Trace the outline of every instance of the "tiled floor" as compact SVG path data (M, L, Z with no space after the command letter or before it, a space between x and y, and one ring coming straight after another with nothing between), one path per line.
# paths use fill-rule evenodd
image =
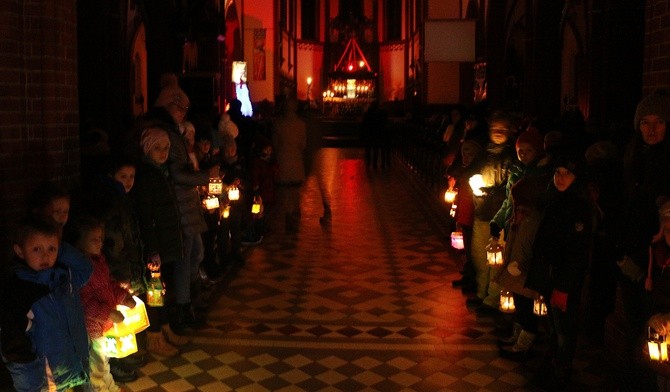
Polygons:
M170 359L153 358L140 372L141 378L125 386L130 391L419 391L506 391L529 390L528 381L541 362L537 359L522 364L501 359L497 356L495 324L489 319L478 319L464 307L464 296L449 283L458 276L460 262L451 254L444 231L427 212L424 196L407 181L407 174L396 161L391 171L365 170L360 149L323 149L323 183L332 195L333 223L330 231L321 230L318 220L322 210L318 183L312 176L306 184L300 229L297 234L287 234L279 226L257 246L248 250L248 260L213 305L208 317L208 326L197 334L179 357ZM575 378L576 390L605 390L605 377L597 359L580 351Z

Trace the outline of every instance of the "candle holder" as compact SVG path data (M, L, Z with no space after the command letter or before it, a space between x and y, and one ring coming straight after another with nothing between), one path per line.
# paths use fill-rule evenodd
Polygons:
M515 307L513 295L510 291L502 290L500 296L500 306L499 308L501 312L508 313L515 313Z

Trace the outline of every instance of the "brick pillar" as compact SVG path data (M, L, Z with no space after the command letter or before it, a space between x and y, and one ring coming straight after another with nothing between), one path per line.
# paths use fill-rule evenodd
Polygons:
M45 0L5 0L0 5L0 45L2 52L0 59L0 88L4 101L0 108L0 243L3 247L3 256L15 222L25 214L25 198L39 181L52 180L68 187L78 180L80 169L79 138L78 120L76 6L76 0L49 1Z

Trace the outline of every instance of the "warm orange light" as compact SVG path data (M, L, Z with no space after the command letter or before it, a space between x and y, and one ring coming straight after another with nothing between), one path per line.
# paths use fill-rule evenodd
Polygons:
M353 71L354 66L352 65L354 64L349 64L348 69L349 71Z
M203 204L207 210L211 210L218 209L219 207L219 200L217 196L213 195L209 196L203 200Z
M445 202L450 204L454 202L457 195L457 191L453 190L454 189L450 189L445 192L444 197Z
M228 199L232 201L239 200L240 196L240 194L239 190L236 186L232 186L228 188Z
M307 77L307 84L310 85L311 85L313 80L312 77Z
M221 178L210 178L209 181L208 192L213 195L221 195L223 189L222 182Z
M364 61L361 60L359 63L359 67L362 68L363 68L365 64Z
M508 313L512 313L515 311L515 307L513 295L511 292L503 290L500 295L500 305L499 309L503 312Z

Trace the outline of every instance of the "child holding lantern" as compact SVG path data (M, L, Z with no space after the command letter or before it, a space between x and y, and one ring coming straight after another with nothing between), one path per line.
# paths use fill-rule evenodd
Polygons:
M549 367L550 374L540 379L560 388L568 385L577 342L578 314L582 285L589 259L593 213L585 192L585 164L581 155L567 154L557 159L554 170L553 183L548 190L547 203L544 209L544 216L540 224L533 244L532 259L525 286L536 291L549 300L548 313L552 350L554 354Z
M87 387L89 383L89 348L79 290L91 276L92 268L90 261L71 245L60 241L60 230L54 223L30 217L18 226L13 247L15 256L6 279L0 287L0 332L1 354L12 376L15 389L20 392L31 392L47 390L63 390L79 386Z
M135 304L132 296L113 279L102 251L104 236L104 223L90 217L81 217L74 221L73 227L68 232L68 239L83 253L92 261L93 272L89 280L81 289L81 297L85 315L86 327L90 341L90 371L91 387L93 391L106 391L113 392L121 390L113 381L129 382L138 378L134 370L117 369L113 378L110 368L109 359L106 350L106 339L103 333L112 327L114 323L122 322L124 317L116 308L117 303L133 308Z
M138 166L136 180L131 195L136 202L140 231L144 245L144 256L148 267L161 269L166 281L166 298L171 299L173 287L171 279L174 263L181 260L183 250L179 211L172 181L166 165L171 140L163 129L156 127L143 130L140 142L144 155ZM175 334L173 329L166 321L167 312L164 306L151 306L150 301L145 301L148 305L147 310L150 321L150 326L147 331L147 351L163 356L170 357L180 354L177 346L188 344L189 338ZM165 301L170 305L170 301Z
M538 298L540 294L533 290L524 287L525 282L532 258L532 249L535 236L542 218L538 202L546 187L546 183L543 178L536 176L528 176L520 179L511 187L512 213L511 220L508 225L506 246L504 252L504 264L495 279L498 284L513 293L515 310L512 335L497 342L500 347L500 353L502 357L517 360L525 357L535 340L538 330L538 319L533 313L534 299Z

